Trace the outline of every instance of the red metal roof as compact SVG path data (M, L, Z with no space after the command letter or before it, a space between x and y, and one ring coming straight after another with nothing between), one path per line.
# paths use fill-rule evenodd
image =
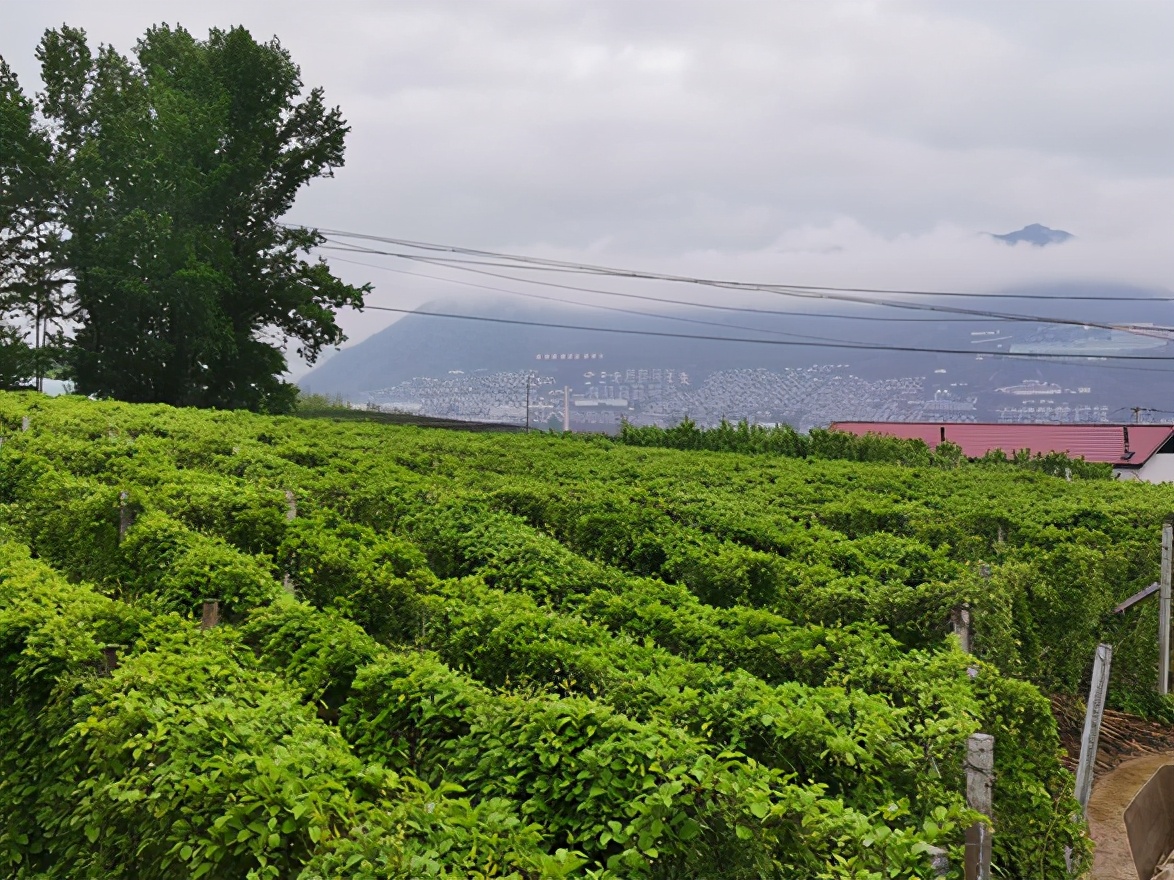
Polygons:
M877 434L909 439L921 439L934 449L944 439L960 446L967 457L976 458L999 448L1008 455L1027 448L1032 453L1062 452L1074 458L1133 467L1143 465L1174 433L1174 426L959 423L843 422L834 422L830 428L859 435ZM1128 450L1134 454L1126 456L1126 433L1128 437Z

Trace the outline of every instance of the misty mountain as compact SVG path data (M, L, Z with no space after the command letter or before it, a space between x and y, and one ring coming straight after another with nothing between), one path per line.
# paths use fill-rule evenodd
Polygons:
M1012 245L1023 242L1038 246L1061 243L1075 237L1070 233L1062 230L1052 229L1037 223L1031 224L1013 232L1002 234L990 234L994 238Z
M1121 362L1114 357L1174 357L1174 348L1160 328L1174 324L1166 292L1096 284L1068 284L1011 291L1006 298L906 298L912 309L763 297L748 313L685 307L655 315L504 299L435 301L320 365L297 383L305 390L379 402L414 399L421 382L534 371L552 388L570 387L572 395L618 395L618 379L601 386L601 375L657 370L688 374L692 389L732 371L763 370L778 374L817 368L833 378L870 383L914 379L909 391L892 391L895 418L911 396L938 401L944 413L956 405L962 418L990 420L1009 407L1025 414L1062 403L1104 413L1133 406L1174 411L1165 364L1153 361ZM930 307L1139 327L1138 332L1007 319L989 314L966 314L926 311ZM768 409L778 421L798 418L776 405L744 410L750 417ZM850 417L828 404L809 420ZM718 415L743 412L732 405ZM435 316L440 314L469 316L475 320ZM955 353L926 352L918 349L948 349ZM1080 300L1088 296L1106 296L1109 300Z

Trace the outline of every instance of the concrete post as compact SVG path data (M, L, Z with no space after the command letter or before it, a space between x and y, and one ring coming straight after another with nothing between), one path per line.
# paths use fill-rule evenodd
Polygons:
M118 651L121 645L106 645L102 647L104 672L107 676L119 667L119 662Z
M1158 645L1158 693L1164 695L1168 693L1169 685L1171 606L1171 559L1174 542L1174 524L1167 520L1163 525L1162 532Z
M971 653L971 640L970 613L969 606L965 603L954 610L952 615L954 632L959 638L961 649L964 653Z
M135 519L134 510L128 505L129 493L126 491L121 491L119 495L119 539L120 543L124 539L127 532L134 523Z
M286 513L286 520L290 522L296 519L297 513L297 507L295 494L289 490L285 490L285 497L287 506ZM292 595L296 592L288 572L283 575L282 585L286 592Z
M1082 808L1086 809L1091 792L1100 731L1112 659L1112 646L1102 643L1097 647L1081 742L1081 746L1076 778L1076 786L1075 795Z
M966 764L967 805L987 817L987 821L976 823L967 830L966 837L965 877L969 880L991 880L991 828L990 818L993 812L992 796L994 773L994 738L991 734L975 733L968 738Z
M219 621L219 605L218 600L212 599L208 599L203 601L201 625L201 630L206 630L217 626Z
M27 432L30 428L30 417L26 415L22 417L22 424L21 428L22 432Z

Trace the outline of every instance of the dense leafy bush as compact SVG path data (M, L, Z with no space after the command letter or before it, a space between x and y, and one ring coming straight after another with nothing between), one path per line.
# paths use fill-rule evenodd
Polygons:
M1066 478L1099 475L1075 462L1038 459L967 463L951 450L819 432L676 428L671 450L649 431L625 441L545 435L483 436L38 397L0 394L0 653L3 855L15 877L99 876L134 847L144 847L143 876L358 876L737 876L820 877L929 876L928 845L958 846L964 822L961 750L967 734L980 729L996 735L996 867L1003 877L1061 876L1068 847L1078 865L1088 853L1047 701L1038 690L1080 692L1097 641L1116 643L1111 701L1161 717L1172 709L1155 695L1152 608L1115 618L1108 610L1157 576L1160 521L1174 506L1170 488ZM260 832L248 824L287 808L285 785L320 805L317 841L299 821ZM214 759L229 762L215 773L254 800L214 807L215 787L183 789L178 778L210 780ZM147 790L168 801L164 812L133 828L129 803ZM970 605L974 656L963 655L950 635L953 612ZM201 635L193 619L205 597L220 600L225 626ZM165 762L123 748L139 733L158 738ZM215 824L238 807L248 819L230 841ZM101 645L123 644L121 668L104 676ZM98 846L86 834L88 812L102 818ZM187 829L178 850L163 823ZM268 773L297 776L266 792ZM287 492L297 498L297 519L287 520ZM46 828L65 843L50 853Z

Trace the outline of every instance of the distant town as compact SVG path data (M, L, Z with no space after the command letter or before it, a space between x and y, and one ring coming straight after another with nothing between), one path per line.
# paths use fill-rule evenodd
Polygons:
M615 368L604 363L600 354L539 355L534 370L453 372L441 377L420 377L369 393L368 407L446 418L525 424L540 429L613 432L623 423L669 427L687 418L704 427L726 420L768 425L784 423L804 431L836 421L930 421L1089 424L1115 421L1109 406L1092 402L1090 385L1070 388L1032 378L990 391L985 409L979 407L979 396L964 383L950 383L945 375L869 379L854 374L849 364L819 365L796 369L738 369L714 371L698 383L685 371L670 365ZM573 382L557 380L551 358L563 366L569 358L583 367Z

